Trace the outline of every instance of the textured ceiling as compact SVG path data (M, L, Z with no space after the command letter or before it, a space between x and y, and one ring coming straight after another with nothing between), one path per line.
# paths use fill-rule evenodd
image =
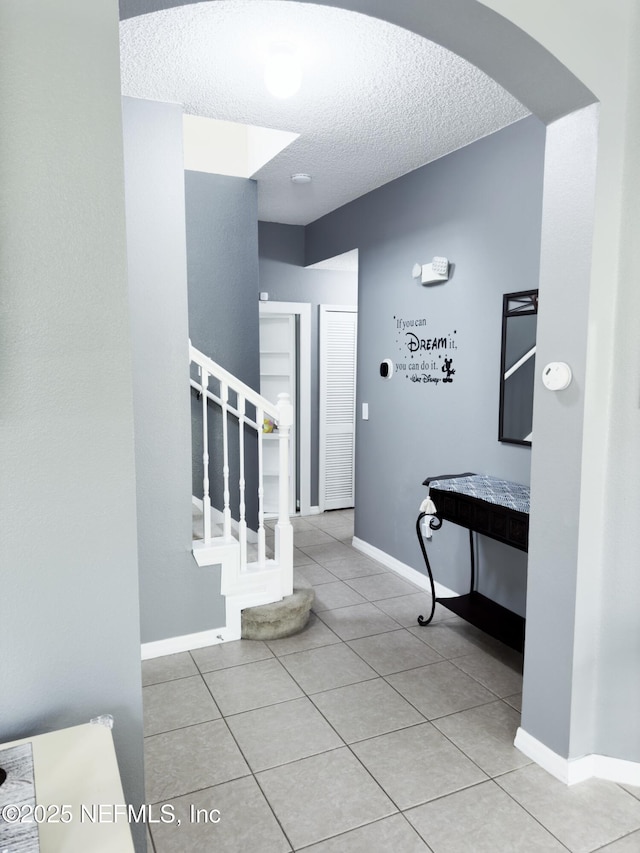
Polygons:
M134 17L121 22L122 89L125 95L182 104L186 113L299 133L301 137L256 173L260 220L304 225L383 184L526 116L529 112L493 80L457 55L408 31L365 15L317 5L269 0L215 0ZM285 101L268 95L263 82L263 60L272 42L294 42L303 56L303 85L298 94ZM289 177L298 171L312 174L312 184L293 186Z

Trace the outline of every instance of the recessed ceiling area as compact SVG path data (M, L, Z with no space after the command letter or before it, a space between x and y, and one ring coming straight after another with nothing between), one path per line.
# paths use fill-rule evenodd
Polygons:
M528 110L481 70L437 44L379 19L336 8L278 0L214 0L160 11L121 21L121 62L123 95L181 104L186 114L298 134L297 138L253 174L258 183L258 211L260 220L304 225L383 184L529 115ZM280 42L294 45L302 58L302 84L299 91L289 99L274 98L265 90L264 63L271 47ZM299 172L313 176L310 184L293 184L290 176Z
M307 266L306 269L315 269L358 273L359 249L354 249L341 254Z
M183 131L184 165L185 169L246 178L252 177L256 172L294 141L299 135L294 133L198 116L183 114Z

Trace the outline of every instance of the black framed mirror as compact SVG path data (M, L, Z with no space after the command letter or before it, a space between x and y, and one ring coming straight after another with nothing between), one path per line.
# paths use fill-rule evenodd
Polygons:
M538 290L530 290L515 293L505 294L503 298L499 425L499 433L498 438L500 442L529 446L532 442L533 395L534 388L538 297Z

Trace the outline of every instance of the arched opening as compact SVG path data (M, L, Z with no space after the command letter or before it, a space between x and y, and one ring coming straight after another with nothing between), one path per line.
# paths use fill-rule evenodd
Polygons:
M572 367L577 380L561 401L536 387L534 413L535 447L532 454L531 487L531 513L523 729L561 756L590 750L570 739L572 695L581 686L574 684L573 607L577 585L583 426L586 359L589 278L598 117L595 97L575 76L535 40L501 16L472 0L443 4L426 4L418 1L376 9L374 15L434 41L473 63L511 93L547 126L542 230L538 348L540 363L552 360L560 348ZM122 1L121 19L187 4L156 0ZM344 10L371 14L370 5L362 0L323 3ZM556 684L555 701L550 704L545 686L550 680ZM583 647L580 654L588 658L592 651ZM563 277L555 274L561 258Z

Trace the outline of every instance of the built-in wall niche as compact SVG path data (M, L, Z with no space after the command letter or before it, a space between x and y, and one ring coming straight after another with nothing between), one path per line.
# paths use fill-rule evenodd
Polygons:
M505 294L503 298L499 421L499 442L531 446L532 440L532 430L538 300L538 290L531 290L515 293Z

